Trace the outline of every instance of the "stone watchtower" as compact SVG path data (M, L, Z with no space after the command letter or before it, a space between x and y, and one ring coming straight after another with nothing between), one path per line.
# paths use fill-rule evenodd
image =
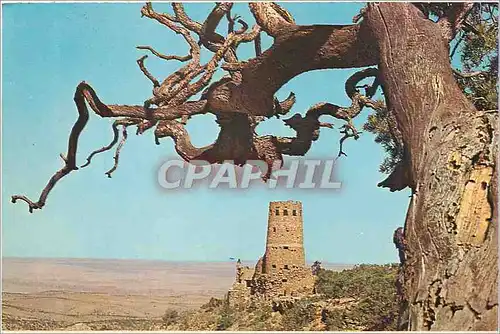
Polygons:
M302 207L301 202L289 201L283 201L279 202L271 202L269 206L268 225L266 247L262 265L262 270L264 274L272 274L305 267L305 257L303 241L303 230Z
M270 298L286 296L290 297L314 294L315 277L312 273L311 269L306 267L304 247L302 206L301 202L291 201L282 201L280 202L271 202L269 206L267 236L265 254L258 260L254 271L247 267L242 268L238 262L236 280L228 294L229 303L234 305L253 297Z

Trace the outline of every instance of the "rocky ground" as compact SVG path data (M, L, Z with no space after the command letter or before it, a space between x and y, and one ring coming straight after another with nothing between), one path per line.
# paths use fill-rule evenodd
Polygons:
M218 330L241 331L320 331L345 329L352 330L366 330L367 326L357 320L342 316L344 328L329 328L325 315L329 312L338 312L343 315L352 311L360 301L354 298L347 298L329 299L324 296L315 295L309 298L287 299L278 298L271 301L254 301L229 308L225 305L223 300L214 299L196 311L190 311L178 313L167 311L162 319L166 330L181 331L186 330L205 331Z
M34 319L16 317L4 314L2 316L2 330L25 331L56 331L60 330L65 331L88 331L95 330L99 331L104 330L112 330L116 331L123 330L153 331L164 330L165 328L161 319L131 319L133 318L117 319L102 320L83 322L76 322L56 321L45 319Z

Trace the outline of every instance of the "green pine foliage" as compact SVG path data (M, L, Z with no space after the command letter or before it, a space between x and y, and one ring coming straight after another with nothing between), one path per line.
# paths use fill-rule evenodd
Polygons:
M388 174L392 172L394 168L402 158L403 154L403 145L401 135L397 128L396 122L393 114L386 108L376 110L373 114L368 116L367 121L363 126L363 130L375 134L375 142L381 145L386 153L385 157L379 168L379 172Z
M460 58L463 69L455 72L456 79L468 98L472 101L478 110L493 110L498 109L498 91L497 87L498 71L498 4L486 3L476 3L467 18L467 23L458 36L458 40L457 45L461 52Z

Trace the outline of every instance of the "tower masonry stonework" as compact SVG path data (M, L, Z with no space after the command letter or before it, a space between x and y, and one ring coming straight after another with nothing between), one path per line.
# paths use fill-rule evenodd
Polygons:
M305 267L305 256L303 242L302 204L299 202L288 201L286 202L271 202L269 206L268 223L267 237L265 254L263 258L263 273L270 274L275 274L281 271Z
M254 269L242 266L239 260L236 269L236 279L228 294L229 304L237 304L255 298L272 299L278 297L298 297L314 293L315 277L312 273L311 268L306 267L304 244L302 203L295 201L282 201L269 203L266 246L264 255L259 259Z

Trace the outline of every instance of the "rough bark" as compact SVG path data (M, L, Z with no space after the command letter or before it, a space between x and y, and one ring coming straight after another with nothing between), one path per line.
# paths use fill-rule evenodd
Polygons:
M275 38L273 45L261 55L248 61L237 64L241 70L243 79L241 84L236 85L231 82L218 86L210 92L209 99L210 107L223 112L240 112L255 115L271 116L273 109L273 96L283 85L296 76L302 73L318 69L363 67L377 64L377 53L372 49L373 43L369 38L365 27L356 25L339 26L325 25L303 26L290 25L287 30L282 30ZM222 68L232 68L230 63Z
M407 259L404 269L404 285L406 308L402 326L412 330L497 330L497 295L498 258L497 233L497 198L496 139L497 113L478 112L461 91L454 80L448 57L447 36L440 33L435 24L421 17L414 6L401 3L369 4L365 19L378 45L380 78L386 95L387 105L394 113L403 137L405 151L404 168L408 173L398 173L399 185L408 185L412 190L412 197L406 220L405 233L407 244Z

